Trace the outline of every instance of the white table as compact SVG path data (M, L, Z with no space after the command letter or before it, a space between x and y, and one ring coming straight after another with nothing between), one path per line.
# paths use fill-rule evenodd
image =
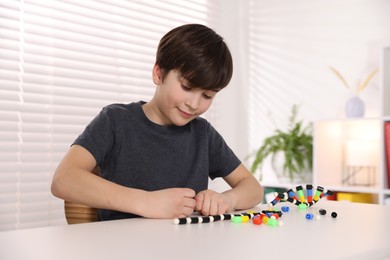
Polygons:
M282 205L290 207L290 212L284 214L280 220L284 222L283 226L274 227L249 223L236 224L229 221L220 221L212 223L180 225L174 225L172 220L132 219L73 225L0 232L0 260L35 259L39 260L52 259L60 260L91 259L95 260L146 259L257 259L355 259L390 259L390 207L377 205L327 201L323 199L307 210L302 210L290 203L279 203L274 207L280 209ZM320 220L309 220L305 218L306 213L312 213L317 214L320 208L327 209L327 215L322 216ZM333 211L337 212L338 216L335 220L329 215ZM266 205L261 205L254 210L268 209Z

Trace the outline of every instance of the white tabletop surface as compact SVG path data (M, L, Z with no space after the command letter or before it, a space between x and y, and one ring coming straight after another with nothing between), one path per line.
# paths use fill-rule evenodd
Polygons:
M212 223L180 225L175 225L172 220L132 219L30 229L0 232L0 260L35 259L39 260L52 259L60 260L91 259L95 260L122 259L236 259L328 259L390 259L390 206L385 206L321 200L311 208L302 210L290 203L279 203L274 207L279 209L283 206L289 206L290 212L284 213L281 219L285 225L274 227L263 225L255 225L250 222L238 224L230 221L220 221ZM306 213L317 214L320 208L327 210L327 215L322 216L320 220L309 220L305 218ZM261 205L254 210L260 211L266 209L267 205ZM337 212L338 216L335 220L329 215L333 211Z

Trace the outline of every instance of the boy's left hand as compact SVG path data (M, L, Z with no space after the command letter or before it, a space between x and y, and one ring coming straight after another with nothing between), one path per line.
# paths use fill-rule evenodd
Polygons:
M229 212L233 210L233 200L226 194L216 192L212 190L205 190L198 193L195 197L196 205L195 210L206 216L213 215L218 215L223 214Z

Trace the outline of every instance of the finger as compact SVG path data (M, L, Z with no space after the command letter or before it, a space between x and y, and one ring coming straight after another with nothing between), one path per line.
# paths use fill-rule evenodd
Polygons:
M193 212L194 208L195 210L196 204L196 200L192 198L185 198L184 203L184 207L191 208Z
M204 198L204 194L202 193L198 193L195 197L196 205L196 209L197 211L201 211L201 210L203 206Z
M193 209L189 208L190 207L186 207L183 209L182 216L183 214L185 218L186 217L192 214L193 213Z
M183 188L183 195L186 197L190 198L194 198L195 196L195 191L191 189L187 188Z
M209 213L211 215L217 215L218 211L218 201L212 200L211 201Z
M209 195L207 194L205 194L203 202L203 205L201 210L202 214L208 216L210 211L210 206L211 200Z
M196 207L196 203L195 199L187 199L186 203L185 201L184 210L185 214L189 215L193 213L194 212Z
M184 218L188 216L190 214L181 214L175 217L179 218Z
M216 214L224 214L228 212L229 212L229 205L225 202L223 201L219 203L218 208L218 213Z

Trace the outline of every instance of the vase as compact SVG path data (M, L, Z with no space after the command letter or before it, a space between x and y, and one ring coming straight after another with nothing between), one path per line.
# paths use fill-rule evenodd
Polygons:
M345 109L346 109L346 117L349 118L359 118L364 116L365 110L365 105L362 99L361 100L359 96L354 95L347 101Z

